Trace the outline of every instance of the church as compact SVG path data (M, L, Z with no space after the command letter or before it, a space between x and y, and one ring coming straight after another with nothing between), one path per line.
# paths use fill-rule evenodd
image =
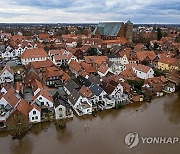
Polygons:
M101 22L97 25L92 33L92 36L95 38L101 38L103 40L117 40L122 38L126 38L127 42L131 43L132 42L133 32L133 23L130 21L125 22L127 23L119 22Z

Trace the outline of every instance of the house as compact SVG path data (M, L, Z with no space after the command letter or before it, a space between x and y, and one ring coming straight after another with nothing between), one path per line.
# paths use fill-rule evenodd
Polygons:
M54 105L55 117L57 119L69 118L73 117L73 111L72 111L70 106L67 101L66 103L65 101L61 99L57 99L54 101Z
M131 48L124 48L126 49L122 50L119 52L121 59L120 58L120 63L123 65L131 63L137 63L137 59L136 54L134 51L133 52Z
M41 81L41 77L40 79L39 74L36 74L38 73L33 71L27 74L25 74L24 80L24 84L26 88L32 87L31 86L31 82L35 79L39 81Z
M21 99L21 100L17 106L13 111L9 118L7 120L5 124L5 125L9 127L13 127L17 125L18 124L26 126L29 124L29 120L28 116L29 110L30 105L23 99Z
M40 33L42 34L38 34L38 41L41 42L48 42L49 40L50 35L47 33Z
M175 72L169 72L166 77L167 80L175 84L177 88L180 84L180 75L179 75Z
M110 53L112 54L108 55L109 61L113 62L114 63L121 63L121 58L119 54L115 53Z
M0 96L0 127L4 127L5 125L6 120L8 119L11 114L18 105L21 100L21 98L19 94L17 94L14 88L10 88L4 95Z
M36 48L32 49L26 49L24 52L21 56L21 61L23 65L27 65L29 62L40 61L46 61L48 59L48 55L44 49L42 48Z
M83 98L77 90L73 90L69 96L68 97L68 102L79 116L82 115L88 114L92 114L92 107L91 102L90 104L87 98Z
M137 62L145 65L151 66L154 64L152 63L158 60L158 58L154 51L138 51L140 52L136 52L137 60L140 62Z
M157 68L161 70L168 70L166 71L178 70L179 69L178 65L179 63L178 59L174 58L166 57L167 58L163 57L165 58L160 58L158 61L158 63Z
M89 74L96 74L96 69L90 64L88 64L84 62L80 62L80 64L86 73L87 72Z
M102 87L107 94L106 99L105 97L106 109L107 109L111 108L115 106L115 104L119 104L119 103L123 104L126 103L127 99L127 97L123 92L123 87L120 83L113 80L112 80L108 82L107 81L103 81L102 83Z
M52 96L44 89L42 89L36 94L38 95L34 96L33 101L31 104L35 104L42 108L44 108L50 110L52 109L54 105Z
M90 74L88 80L92 83L99 85L101 84L100 78L99 77L92 74Z
M7 82L8 83L14 83L14 72L9 66L5 66L1 72L0 75L0 84Z
M82 71L82 67L77 61L73 60L71 60L71 62L69 64L69 68L74 75L75 73L76 78L78 76L80 71Z
M43 87L40 81L36 80L38 79L33 79L31 82L31 86L34 96L36 96L41 90L42 88L43 90Z
M71 93L74 89L78 90L80 88L79 85L78 85L71 79L67 80L67 81L64 85L64 90L67 94L68 95L72 94Z
M75 60L77 63L78 61L77 57L76 57L70 52L64 49L60 49L62 50L54 50L56 51L51 50L50 49L49 54L52 58L53 63L58 66L64 65L65 66L71 62L71 60Z
M13 87L8 83L7 82L3 83L0 87L0 95L5 95L9 90L10 89Z
M163 91L167 93L171 93L175 92L176 88L175 89L175 84L169 81L164 85L164 87Z
M64 74L64 72L60 69L56 67L50 67L46 68L44 73L43 74L43 80L47 86L52 87L57 87L62 85L62 80L61 82L62 77Z
M144 85L142 86L142 90L146 93L150 95L155 94L157 95L158 94L162 92L164 85L166 82L166 80L164 76L160 76L162 77L157 77L149 78L144 81Z
M89 80L84 77L80 75L79 75L76 80L78 85L82 86L80 87L84 86L88 87L92 84Z
M104 64L101 64L99 68L98 67L98 71L97 71L100 77L106 76L109 71L109 67Z
M14 57L16 57L16 55L15 51L12 47L8 46L7 46L5 50L3 50L1 54L2 58L9 60L10 59Z
M65 43L67 48L72 48L77 46L77 39L70 38L66 40Z
M151 67L140 64L127 64L126 67L127 69L128 67L132 69L132 70L136 75L137 77L142 79L146 79L154 77L154 72L152 68Z
M53 62L50 60L48 59L44 61L38 61L30 62L27 66L27 71L29 69L30 70L34 69L37 73L39 73L43 72L46 68L55 66Z
M106 104L104 100L105 97L106 99L107 93L102 89L104 88L102 88L96 84L93 83L88 87L94 95L94 102L96 102L98 104L99 108L104 109L106 108Z
M125 80L127 81L128 80L135 80L137 77L135 73L131 70L127 70L127 69L123 71L122 71L119 76Z
M29 110L28 116L29 118L29 122L32 123L37 123L41 122L41 110L37 105L33 104L34 105L30 105Z
M123 71L125 70L125 65L123 65L119 63L114 62L109 69L109 72L113 73L114 75L118 75Z
M106 56L84 56L85 62L88 64L90 64L97 70L100 65L103 64L108 65L108 57Z

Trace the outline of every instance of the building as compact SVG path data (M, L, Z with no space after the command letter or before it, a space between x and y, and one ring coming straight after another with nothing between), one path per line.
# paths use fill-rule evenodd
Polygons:
M130 69L131 70L135 73L138 78L142 79L146 79L154 77L154 72L152 68L151 67L140 64L127 64L126 67L127 71L129 67Z
M30 62L41 61L46 61L48 59L48 55L44 49L42 48L36 48L34 49L29 49L25 50L23 54L21 56L21 61L23 65L26 65Z
M120 38L125 38L129 41L127 42L132 42L133 30L133 23L130 21L128 21L128 22L124 24L123 22L100 22L95 29L92 34L92 36L96 38L100 38L104 40L116 40Z
M29 117L29 122L32 123L36 123L41 122L41 109L36 105L34 104L30 106L28 115Z
M163 70L168 70L169 71L176 70L180 69L178 67L178 60L176 58L164 57L165 58L160 58L158 61L158 63L157 68Z
M7 82L8 83L14 83L14 72L9 66L5 66L1 72L0 75L0 84Z

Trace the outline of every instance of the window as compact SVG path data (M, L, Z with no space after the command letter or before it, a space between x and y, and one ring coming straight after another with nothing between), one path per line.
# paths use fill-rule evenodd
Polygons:
M33 111L33 115L37 114L36 113L36 111Z
M39 100L42 100L42 97L39 97Z
M99 96L99 100L102 100L102 96Z
M38 117L38 116L36 116L35 118L37 121Z
M45 105L44 104L44 102L41 102L41 106Z
M32 120L34 120L34 117L32 117Z
M59 111L62 111L62 108L59 108Z

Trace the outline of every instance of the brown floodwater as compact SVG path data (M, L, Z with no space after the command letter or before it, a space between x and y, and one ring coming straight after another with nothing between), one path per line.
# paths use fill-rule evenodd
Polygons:
M52 123L40 124L33 128L31 132L24 137L21 141L17 140L13 140L11 136L5 133L0 132L0 154L55 154L53 153L62 154L129 154L133 153L134 154L180 154L180 143L172 144L144 144L140 143L135 147L131 149L127 148L124 142L124 138L128 132L138 132L140 136L148 136L159 137L157 136L169 137L180 136L180 93L174 94L154 99L151 103L131 104L126 106L122 109L114 110L109 110L103 111L98 113L97 117L90 116L80 117L74 117L73 120L68 120L67 124L65 129L59 129Z

